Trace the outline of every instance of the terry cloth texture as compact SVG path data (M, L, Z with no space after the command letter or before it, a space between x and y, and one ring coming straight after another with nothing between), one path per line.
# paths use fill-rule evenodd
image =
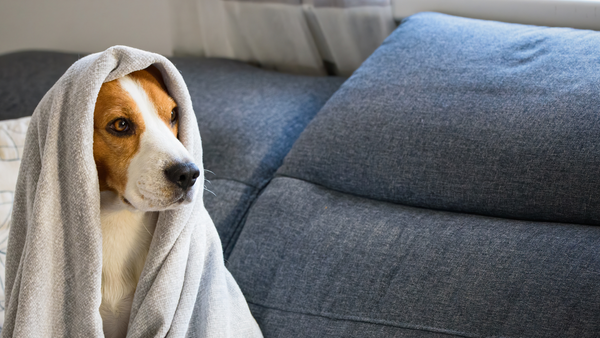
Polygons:
M205 193L205 204L220 234L226 258L233 246L241 228L247 210L258 194L270 180L297 138L318 111L343 82L345 78L335 77L313 77L292 75L262 70L243 63L219 59L171 58L186 81L193 103L203 141L204 167L212 172L205 173L208 181L205 186L215 194Z
M600 330L600 228L593 226L512 220L410 207L353 196L293 178L280 177L272 180L251 209L242 232L228 262L228 267L244 291L251 308L266 337L442 337L446 335L457 337L597 337Z
M202 158L201 140L188 91L183 79L176 68L162 56L126 47L118 46L77 61L46 94L34 112L28 131L16 192L7 259L6 318L2 333L4 337L33 337L64 336L103 337L102 321L98 310L101 302L101 282L102 246L99 211L100 201L97 174L93 157L93 115L96 97L103 82L110 81L154 64L162 73L169 92L180 108L179 138L201 168ZM237 285L225 267L218 235L203 203L202 194L198 194L193 203L178 209L160 213L155 233L133 301L128 337L261 337L260 332Z
M299 138L282 166L280 173L310 181L341 191L376 199L413 206L510 218L600 225L600 182L598 176L600 165L600 61L600 32L564 28L548 28L461 18L432 13L423 13L408 18L332 97Z

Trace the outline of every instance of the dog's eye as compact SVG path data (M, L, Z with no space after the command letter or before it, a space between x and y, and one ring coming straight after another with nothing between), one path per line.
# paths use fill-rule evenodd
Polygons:
M110 133L116 136L128 136L134 134L134 125L128 120L124 118L120 118L115 120L114 120L107 125L106 130Z
M117 118L109 123L106 127L106 131L116 136L121 137L126 137L135 134L136 125L129 120L125 118Z
M173 110L171 113L171 123L173 124L177 121L178 115L176 111L177 110Z
M119 119L115 121L114 121L112 125L113 129L118 132L125 132L129 130L130 129L128 121L127 121L124 119Z

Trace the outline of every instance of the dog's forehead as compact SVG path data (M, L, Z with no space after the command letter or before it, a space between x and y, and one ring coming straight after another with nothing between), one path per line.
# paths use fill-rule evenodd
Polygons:
M119 79L119 83L122 88L132 100L135 110L140 113L139 117L145 120L161 120L166 124L170 123L171 117L171 113L176 106L174 101L162 87L153 78L146 76L135 76L129 75Z
M100 112L107 113L113 112L118 113L123 110L126 110L135 105L135 103L120 84L118 79L103 84L98 94L96 103L96 107ZM106 117L102 114L97 114L95 118L101 118Z
M145 93L149 99L154 105L158 114L165 118L170 118L170 114L176 105L174 99L170 96L164 83L160 76L160 72L153 67L132 73L128 76L133 79Z

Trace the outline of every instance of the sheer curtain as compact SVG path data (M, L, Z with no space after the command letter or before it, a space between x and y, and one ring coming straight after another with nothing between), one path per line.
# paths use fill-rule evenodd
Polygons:
M390 0L171 0L174 55L191 55L211 57L222 57L256 63L263 67L287 72L312 75L350 75L381 43L397 27L392 15Z

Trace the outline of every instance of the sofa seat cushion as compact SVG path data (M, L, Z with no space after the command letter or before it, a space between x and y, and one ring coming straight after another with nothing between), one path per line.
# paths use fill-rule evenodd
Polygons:
M317 183L336 190L380 200L414 206L509 218L600 225L600 114L600 33L582 30L528 26L462 18L433 13L423 13L408 17L337 92L299 138L279 173Z
M600 243L600 231L594 226L512 220L418 208L377 201L339 192L294 178L278 177L271 182L250 210L244 229L229 260L228 267L243 291L266 337L425 337L445 335L467 337L498 336L531 337L591 337L600 332L600 257L597 253Z

